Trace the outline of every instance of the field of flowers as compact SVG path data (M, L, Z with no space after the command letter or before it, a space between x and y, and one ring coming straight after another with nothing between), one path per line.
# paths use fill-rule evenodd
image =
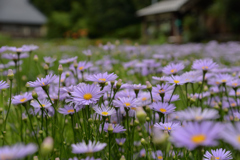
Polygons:
M0 46L0 74L1 78L0 85L0 160L14 160L18 159L35 160L144 160L161 160L219 160L240 159L240 98L240 46L239 42L218 43L214 41L204 44L190 44L174 45L168 44L156 46L124 45L117 41L96 47L79 48L78 45L52 46L48 44L39 45L5 46Z

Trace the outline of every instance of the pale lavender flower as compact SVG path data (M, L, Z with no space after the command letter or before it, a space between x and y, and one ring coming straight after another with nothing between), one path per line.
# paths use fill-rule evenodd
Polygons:
M32 95L32 94L27 92L22 95L19 95L13 96L12 100L12 104L16 105L25 103L31 100L32 98L33 100Z
M38 49L39 47L36 45L30 44L32 45L24 45L21 47L30 51L30 52Z
M158 112L160 112L164 114L168 114L174 112L174 111L176 107L172 104L165 103L159 102L155 102L151 104L151 106L153 109L154 110Z
M201 70L206 71L214 69L218 67L218 66L215 62L214 63L212 59L198 59L200 60L196 60L193 62L192 69Z
M105 106L99 107L98 106L93 108L97 114L98 114L102 116L110 116L116 113L115 109L114 108L106 107Z
M180 71L184 69L184 65L182 63L178 63L176 64L172 63L168 65L163 68L162 72L166 74L167 75L171 74L175 74Z
M184 79L184 77L180 76L172 76L170 77L166 77L166 81L167 79L168 83L171 83L177 85L181 85L185 83L187 83Z
M165 76L160 77L152 76L152 80L153 79L160 82L166 82L167 81Z
M240 86L240 79L233 79L235 80L228 81L227 84L228 86L233 88L236 89Z
M54 109L51 104L49 100L45 99L41 100L39 100L40 104L35 100L30 103L30 105L34 107L34 112L35 114L40 113L41 115L41 108L44 108L45 110L44 115L46 115L46 112L49 113L51 115L55 114L54 113Z
M139 90L146 89L146 85L138 84L124 84L120 87L128 89Z
M85 50L81 52L87 56L92 56L92 54L91 50L87 49L89 50Z
M231 152L224 149L220 148L221 149L211 150L211 152L206 151L206 153L204 155L204 160L212 160L212 158L216 159L217 160L228 160L233 159L231 155Z
M224 130L221 131L221 138L226 142L230 144L236 149L240 150L240 122L236 122L235 125L234 125L230 123L228 123L224 129Z
M19 52L20 53L25 52L29 52L30 50L30 48L26 47L18 47L20 48L14 47L8 47L8 51L9 50L13 52Z
M175 86L174 85L166 84L168 83L164 84L158 85L157 86L152 88L152 92L154 93L163 94L174 89Z
M75 113L75 110L73 106L65 105L64 108L60 108L59 107L58 112L64 115L68 115L71 114L71 115ZM76 112L78 112L80 108L77 107L76 110Z
M21 59L29 57L28 53L23 53L19 55L19 58L17 54L15 54L9 53L10 54L5 53L7 54L3 54L2 57L2 58L12 60L16 60L14 61Z
M82 72L89 68L93 66L91 62L81 61L78 63L78 65L77 69Z
M0 90L4 89L9 87L8 83L2 80L0 82Z
M113 103L115 107L120 107L122 109L124 108L136 110L136 107L140 106L139 105L139 100L135 98L130 97L130 98L123 97L116 100L113 100Z
M76 60L77 60L78 57L76 55L75 57L67 58L68 59L63 59L59 60L59 63L62 64L70 63Z
M113 132L114 133L119 133L127 131L125 130L127 129L123 129L125 128L119 124L112 124ZM108 129L109 123L106 122L104 125L103 131L104 130L106 132L108 132Z
M87 81L91 81L100 83L104 83L108 81L115 81L118 76L117 75L113 73L109 74L106 72L104 73L100 73L92 75L87 76L86 79Z
M219 81L219 84L231 82L233 79L233 77L231 75L227 74L217 74L215 77L215 78L217 81L218 83Z
M217 139L219 138L219 134L222 129L223 128L221 124L212 122L204 122L200 123L196 122L189 122L184 124L184 127L180 127L171 132L171 140L176 147L185 147L189 149L190 150L192 150L199 146L216 146L217 144Z
M40 78L42 79L37 78L37 80L33 82L32 81L28 82L30 88L31 87L42 87L47 85L53 82L57 77L58 76L54 75L50 74L51 75L48 75L44 78Z
M73 92L70 92L72 96L72 99L74 103L79 104L87 105L96 103L102 95L102 92L100 91L100 87L94 84L88 85L90 84L86 84L86 85L79 86L75 88Z
M210 120L219 118L219 114L217 110L213 109L206 109L208 108L203 109L200 107L190 107L186 109L185 110L179 111L178 112L179 119L183 121L183 120L190 121L197 121Z
M55 60L56 62L56 58L48 57L43 57L44 60L46 64L52 64Z
M127 138L117 138L115 139L117 143L117 144L122 145L125 143L126 139Z
M34 143L30 143L26 145L25 145L21 143L17 144L16 144L12 146L4 146L0 148L0 159L3 160L7 160L22 159L29 155L30 155L36 152L38 149L37 145L33 144Z
M154 124L154 127L158 128L162 130L169 131L169 132L176 129L177 128L181 126L180 123L176 123L172 122L164 123L161 122L159 123Z
M106 143L95 142L89 141L89 142L87 145L83 140L83 142L75 144L73 144L71 145L72 149L72 153L77 154L88 153L92 153L100 151L104 149L107 145Z

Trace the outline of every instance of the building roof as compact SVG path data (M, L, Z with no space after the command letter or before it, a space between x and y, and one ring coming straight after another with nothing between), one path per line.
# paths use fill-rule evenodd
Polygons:
M188 0L165 0L158 2L149 6L139 10L138 12L137 10L137 15L140 16L145 16L150 15L163 13L172 12L178 11L187 1L190 1Z
M21 24L25 24L40 25L46 23L46 17L31 4L27 1L29 0L0 0L0 23L8 23Z

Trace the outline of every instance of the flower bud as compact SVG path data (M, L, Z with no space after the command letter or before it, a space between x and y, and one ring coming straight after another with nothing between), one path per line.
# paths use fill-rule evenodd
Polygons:
M142 145L146 145L147 143L145 139L143 138L141 138L141 143Z
M123 154L120 159L121 160L126 160Z
M32 95L33 99L37 99L38 98L38 94L34 91L32 91Z
M49 70L49 67L46 63L44 66L44 70Z
M150 92L152 91L152 86L150 82L148 81L146 81L147 90Z
M62 74L63 70L63 68L61 64L60 64L58 68L58 73L61 74Z
M74 60L73 65L75 69L78 67L78 64L76 60Z
M108 125L108 132L111 133L113 132L113 127L111 123Z
M34 59L32 59L36 62L38 62L38 56L36 55L34 55Z
M146 122L146 118L147 114L145 112L142 107L137 107L136 110L136 114L138 121L142 124Z
M117 90L120 89L120 88L122 84L122 79L119 79L117 82L116 86Z
M9 69L8 71L8 75L7 76L9 80L13 80L14 76L12 69Z
M53 145L54 143L52 137L46 137L41 145L40 149L40 153L44 156L50 154L51 153L53 149Z

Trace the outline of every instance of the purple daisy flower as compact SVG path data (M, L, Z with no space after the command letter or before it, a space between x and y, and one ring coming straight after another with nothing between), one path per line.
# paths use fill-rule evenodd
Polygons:
M173 76L173 75L170 77L166 77L166 79L168 82L169 83L177 85L181 85L186 83L186 80L185 82L184 77L180 76Z
M41 110L42 106L50 115L53 115L54 113L54 109L51 105L50 101L46 99L42 99L44 100L39 100L40 104L35 100L30 103L30 105L34 107L34 112L35 114L40 113L41 115ZM46 115L45 111L44 114L45 115Z
M92 56L92 54L91 50L87 49L89 50L85 50L81 52L87 56Z
M219 114L217 110L213 109L206 109L208 108L203 109L200 107L190 107L182 111L179 111L178 113L179 119L183 121L183 120L190 121L197 121L210 120L219 118Z
M62 64L70 63L76 60L77 60L78 57L76 55L75 57L67 58L68 59L63 59L59 60L59 63Z
M101 107L94 107L95 112L98 114L102 116L110 116L116 113L115 109L114 108L110 108L103 106Z
M163 94L174 89L174 85L170 85L166 83L166 84L157 85L157 86L152 88L153 93L156 93Z
M93 157L87 157L83 159L79 159L82 160L101 160L101 158L94 159L96 158ZM76 157L72 158L69 158L69 160L80 160Z
M12 98L12 104L16 105L25 103L33 99L32 96L32 94L27 92L22 95L17 95Z
M194 69L199 70L206 71L217 68L219 66L211 59L198 59L200 60L196 60L193 62L192 69Z
M18 55L16 54L8 53L10 54L4 54L3 53L2 58L12 60L16 60L14 61L25 58L29 57L28 53L23 53L19 55L19 58L20 59L18 59Z
M94 84L88 85L90 84L86 84L86 85L79 86L75 88L73 92L70 92L72 96L72 99L74 103L79 104L87 105L96 103L102 95L102 92L100 91L100 87Z
M36 145L32 143L26 145L19 143L21 144L16 144L13 146L4 146L0 148L0 159L2 160L6 160L21 159L25 158L25 157L34 153L38 150L38 149L37 145Z
M9 87L8 83L2 80L0 82L0 90L4 89Z
M8 47L8 51L9 50L13 52L21 52L19 53L25 52L29 52L30 50L30 48L24 47L18 47L20 48L14 47Z
M87 81L91 81L100 83L104 83L108 81L115 81L118 76L117 75L113 73L109 74L106 72L104 73L100 73L92 75L87 76L86 79Z
M224 130L222 130L221 134L221 138L225 141L230 144L236 149L240 150L240 122L236 122L235 125L231 124L232 123L227 124Z
M206 152L204 155L204 160L212 160L212 158L216 159L217 160L228 160L233 159L231 155L231 152L229 151L224 150L226 149L219 148L221 149L211 150L211 153L207 151Z
M171 74L175 74L180 71L184 69L184 65L182 63L178 63L176 64L173 63L169 64L163 68L162 72L166 74L167 75Z
M89 68L93 66L91 62L81 61L78 63L78 67L77 67L79 71L83 71L82 72Z
M159 123L154 124L154 127L158 128L162 130L169 131L169 132L176 129L177 128L181 126L180 123L172 123L174 122L164 123L161 122Z
M25 48L30 51L33 51L38 49L39 47L36 45L30 44L32 45L23 45L22 48L24 48L25 50Z
M152 76L152 80L153 79L160 82L161 83L166 82L167 81L165 76L160 77Z
M146 89L146 85L138 84L124 84L120 87L128 89L139 90Z
M199 146L213 146L217 145L217 141L215 140L220 136L218 136L223 127L222 126L221 124L212 122L204 122L200 123L196 122L187 122L189 123L185 123L184 127L180 127L171 132L171 141L178 147L185 147L189 149L190 150L192 150Z
M118 145L123 145L125 143L126 139L127 138L117 138L115 139Z
M160 112L164 114L168 114L174 112L174 111L176 107L172 104L165 103L159 102L155 102L151 104L151 106L153 109L154 110L158 112Z
M126 108L136 110L136 107L139 106L139 100L135 98L130 97L130 98L123 97L116 100L113 100L113 103L115 107L120 107L121 109Z
M81 143L73 144L71 145L72 149L72 153L78 154L87 153L92 153L100 151L104 149L107 145L106 143L95 142L89 141L89 142L87 145L84 141Z
M233 79L233 77L231 75L227 74L219 74L215 75L215 79L216 79L218 83L219 81L219 84L231 82Z
M233 79L235 80L228 81L227 84L228 86L233 88L236 89L240 86L240 79Z
M44 60L46 64L52 64L55 60L56 62L56 58L48 57L43 57Z
M71 115L75 113L75 110L73 106L65 105L64 108L60 108L59 107L58 112L64 115L68 115L71 114ZM78 106L76 109L76 112L78 112L80 108Z
M184 81L187 83L194 83L198 81L198 78L196 77L201 77L202 79L202 72L198 71L189 71L191 72L186 72L181 75L182 78L183 76ZM205 76L206 78L206 75Z
M161 150L157 150L154 154L154 152L151 153L153 154L151 154L153 159L159 160L163 160L163 154Z
M44 78L39 79L38 77L37 80L33 82L32 81L28 82L30 88L31 87L42 87L47 85L51 83L53 83L53 81L58 77L55 75L49 74L51 75L48 75Z
M125 130L127 129L123 129L125 128L119 124L112 124L113 132L114 133L119 133L127 131ZM106 132L108 132L108 129L109 123L105 123L104 126L103 130Z

